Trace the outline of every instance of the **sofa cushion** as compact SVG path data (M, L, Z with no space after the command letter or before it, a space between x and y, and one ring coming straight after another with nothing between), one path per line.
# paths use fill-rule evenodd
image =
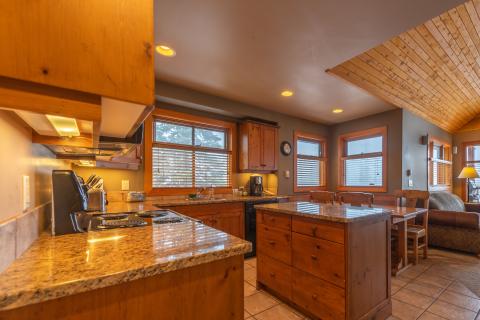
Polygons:
M436 192L431 192L429 200L429 208L439 210L445 211L449 211L464 212L465 210L465 205L461 198L454 194L449 192L443 191Z

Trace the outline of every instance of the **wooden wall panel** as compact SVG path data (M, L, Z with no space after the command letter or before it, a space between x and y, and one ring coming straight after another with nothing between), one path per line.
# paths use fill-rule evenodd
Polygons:
M408 110L450 132L458 131L480 113L480 0L471 0L389 40L380 45L365 52L328 70L330 74L338 76L394 105Z

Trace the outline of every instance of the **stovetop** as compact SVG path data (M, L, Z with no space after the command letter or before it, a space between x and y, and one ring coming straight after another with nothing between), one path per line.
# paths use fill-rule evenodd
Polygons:
M169 210L155 210L153 211L144 211L104 214L100 214L84 212L75 213L72 219L76 230L80 232L106 230L110 229L123 228L140 227L148 225L159 224L177 223L187 221L187 218Z

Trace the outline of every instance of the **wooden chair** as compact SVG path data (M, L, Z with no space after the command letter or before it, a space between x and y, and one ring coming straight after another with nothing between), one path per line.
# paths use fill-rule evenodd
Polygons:
M423 216L422 219L412 219L407 226L407 238L412 241L412 247L414 258L414 264L418 263L419 250L423 250L423 256L426 260L428 256L428 210ZM398 206L423 208L428 209L429 207L429 197L430 193L428 191L414 190L396 190L395 194ZM396 231L394 228L391 234L395 236Z
M360 206L365 205L369 207L372 207L374 196L372 193L356 192L340 192L336 194L337 201L341 204L349 204L353 206Z
M334 204L335 198L335 194L334 192L324 191L311 191L310 193L310 197L311 201L319 203L325 203Z

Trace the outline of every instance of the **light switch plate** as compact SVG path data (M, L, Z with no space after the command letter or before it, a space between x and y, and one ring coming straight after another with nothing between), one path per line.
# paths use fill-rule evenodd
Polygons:
M121 190L124 191L129 191L129 180L122 180L121 185L122 183L121 188Z
M285 178L288 178L286 179L290 178L290 171L289 170L285 170L284 173Z
M30 192L30 180L28 175L23 175L22 179L23 197L23 210L27 210L30 206L31 205Z
M408 180L408 185L409 187L413 187L413 180L410 176Z

